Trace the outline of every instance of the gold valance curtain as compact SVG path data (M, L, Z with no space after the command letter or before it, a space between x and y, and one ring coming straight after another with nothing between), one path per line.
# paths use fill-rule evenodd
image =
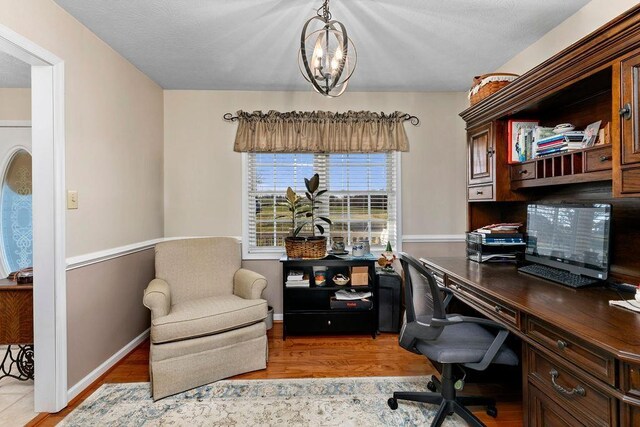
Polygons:
M360 153L399 151L408 151L408 140L403 124L410 116L399 111L389 114L364 111L349 111L345 113L338 113L322 111L304 112L278 112L273 110L266 113L259 111L250 112L238 111L237 115L239 123L235 141L234 150L238 152L299 152Z

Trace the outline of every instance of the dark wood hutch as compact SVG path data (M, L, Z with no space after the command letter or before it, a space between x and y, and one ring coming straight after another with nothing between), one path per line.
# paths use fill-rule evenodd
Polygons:
M468 132L468 229L473 230L487 224L499 222L525 222L527 202L535 201L595 201L613 203L613 234L611 275L616 280L634 283L640 283L640 160L640 7L635 7L518 78L511 84L460 114L466 123ZM511 119L536 119L543 126L554 126L560 123L573 123L579 130L596 121L602 120L602 126L609 124L609 144L509 165L508 160L507 122Z
M467 127L468 160L467 181L468 231L497 222L526 222L526 205L533 201L604 202L613 204L610 278L614 281L640 284L640 9L638 5L523 75L503 89L461 113ZM608 300L621 298L616 292L602 288L577 291L518 274L513 267L479 264L459 258L423 260L460 299L487 316L503 323L522 341L524 425L640 425L640 315L608 306ZM570 122L580 129L599 120L610 129L607 144L536 159L509 165L507 122L513 119L534 119L545 127Z

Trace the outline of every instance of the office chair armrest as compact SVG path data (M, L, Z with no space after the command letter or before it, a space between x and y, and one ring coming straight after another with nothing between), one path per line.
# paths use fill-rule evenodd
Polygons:
M453 298L454 294L452 290L443 286L439 286L440 290L445 294L445 297L443 301L443 305L445 309L449 306L448 305Z
M448 317L447 319L432 319L432 325L437 326L445 326L464 323L473 323L491 328L498 329L498 333L495 337L481 361L476 363L465 363L464 366L476 370L481 371L486 369L490 365L497 355L505 341L509 333L508 329L503 325L497 322L487 319L465 316L456 315Z

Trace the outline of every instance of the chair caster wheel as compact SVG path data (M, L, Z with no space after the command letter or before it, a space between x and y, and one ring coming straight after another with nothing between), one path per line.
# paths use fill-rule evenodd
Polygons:
M487 407L486 414L494 418L496 418L498 413L497 408L494 406L489 406L491 407Z
M389 398L387 402L390 409L395 410L398 408L398 403L396 399L394 398Z
M430 380L427 384L427 388L432 392L436 392L437 390L437 388L435 382L431 381Z

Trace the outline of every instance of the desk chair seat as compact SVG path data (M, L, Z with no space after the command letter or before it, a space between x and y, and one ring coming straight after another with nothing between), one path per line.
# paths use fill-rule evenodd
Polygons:
M495 339L495 336L481 326L471 323L464 323L460 324L455 324L445 328L435 342L430 342L420 341L416 343L416 347L419 352L430 360L440 363L458 364L475 363L480 362ZM518 365L518 357L510 348L502 346L498 352L492 362L493 364L514 365Z
M463 367L481 371L487 368L490 364L518 365L518 358L514 352L504 345L508 332L503 325L489 320L445 313L446 308L453 296L450 289L439 287L433 275L421 264L411 256L401 252L400 258L405 278L405 300L406 308L405 319L399 338L400 345L409 351L423 355L432 361L442 365L441 380L433 378L427 386L433 392L394 392L393 397L388 400L388 404L391 409L397 409L399 399L440 405L431 426L440 426L448 414L456 413L472 426L483 426L482 422L473 415L465 406L487 405L487 413L492 416L497 416L494 399L489 397L467 396L457 396L455 388L462 388L464 383L454 373L453 366Z

